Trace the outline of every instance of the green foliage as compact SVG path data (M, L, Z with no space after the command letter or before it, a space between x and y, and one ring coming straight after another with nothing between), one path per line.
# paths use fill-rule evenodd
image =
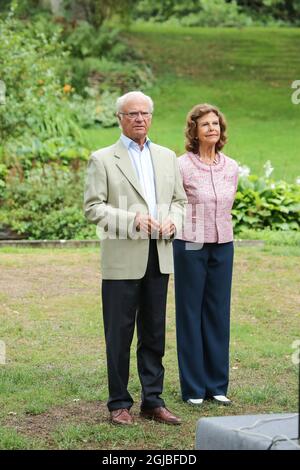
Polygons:
M214 26L232 27L249 26L252 22L251 18L240 11L240 9L236 1L228 3L224 0L200 0L199 7L199 11L190 13L182 18L180 22L185 26L203 26L216 27Z
M67 147L70 143L73 150L79 146L77 158L86 158L86 152L83 148L81 133L70 104L72 100L72 87L66 83L63 87L59 79L60 71L67 56L64 46L59 39L59 35L55 30L49 38L41 30L41 25L39 21L28 24L25 31L23 22L10 15L4 20L0 20L0 35L6 39L0 42L0 76L6 87L6 97L5 102L0 108L0 131L2 142L2 158L8 167L16 165L27 168L35 164L35 160L44 162L47 154L50 160L60 159L60 151L55 154L55 148Z
M114 113L116 95L130 88L140 88L150 84L152 79L151 72L147 66L128 61L138 57L125 42L120 40L118 29L105 26L96 28L85 21L69 24L63 19L60 26L49 19L49 14L35 15L31 23L15 18L16 8L14 7L6 19L0 20L0 34L7 39L0 43L0 78L6 87L6 101L0 109L0 134L3 142L2 160L10 167L17 164L27 169L44 161L48 151L57 149L57 153L50 155L50 160L61 159L61 149L71 145L69 152L74 158L84 159L87 153L84 146L80 128L97 124L107 128L116 125ZM75 157L75 148L80 149Z
M255 2L252 0L237 0L237 2L243 9L246 12L252 17L255 22L268 24L274 24L275 22L278 24L289 24L300 25L300 0L255 0Z
M300 20L300 4L299 0L257 0L254 2L250 0L143 0L137 2L134 11L134 18L162 22L168 21L172 23L176 22L187 26L248 26L253 23L258 24L299 24Z
M6 186L6 178L8 171L6 165L0 163L0 199L3 197L5 188Z
M275 182L269 178L270 174L273 170L268 163L265 165L266 171L265 177L259 177L255 175L245 174L240 177L236 196L232 212L234 229L235 235L245 230L249 229L260 230L267 228L274 230L291 231L298 231L300 227L300 184L292 184L282 181Z
M104 1L96 0L61 0L59 15L69 21L83 20L95 28L102 26L108 19L117 17L126 24L133 18L163 22L167 20L176 21L183 20L183 24L212 26L213 24L222 25L248 25L252 23L263 25L282 25L287 24L300 25L300 0L294 0L173 0L108 0ZM18 0L17 12L19 16L29 18L41 11L45 12L47 7L46 3L39 0ZM1 0L0 12L7 12L15 0ZM50 10L50 0L48 0L48 13Z
M66 66L66 70L69 70L71 75L71 82L77 93L86 98L91 98L91 93L89 92L91 88L98 92L93 94L93 99L97 100L96 107L99 107L99 100L102 101L101 108L106 100L108 92L123 93L129 89L137 89L149 87L152 83L153 77L150 68L142 62L134 49L127 44L125 39L120 37L120 30L107 25L103 25L97 29L87 22L79 22L71 31L67 29L63 35L65 41L71 52L71 56ZM110 125L108 121L104 119L106 127ZM104 97L99 96L104 92L106 92ZM108 109L105 114L109 113ZM98 118L95 122L99 122Z
M82 57L89 54L106 54L109 50L114 58L120 57L127 47L118 42L118 30L110 29L96 30L87 23L80 23L70 36L59 26L49 21L49 16L35 16L35 20L24 29L24 22L15 18L13 10L5 20L0 20L0 34L7 39L0 42L0 78L6 85L6 100L0 108L0 132L2 140L2 153L1 160L9 168L18 168L27 171L34 167L42 165L47 162L57 161L64 165L86 159L89 152L85 147L80 129L98 124L103 127L109 127L117 124L114 113L116 95L128 87L137 88L151 76L147 68L141 67L137 74L135 64L123 64L93 57ZM61 37L74 44L73 53L78 54L81 58L73 59ZM5 184L1 182L0 189Z
M84 96L88 96L87 88L94 87L100 94L104 91L118 93L122 93L132 89L146 89L150 87L153 82L153 76L151 70L148 66L141 63L132 62L120 63L104 58L100 59L93 57L89 57L84 59L73 59L71 64L72 76L72 84L76 90L80 90L80 94Z
M100 94L95 88L85 87L85 93L87 94L87 98L82 97L81 95L75 94L71 105L76 117L78 124L82 128L95 127L96 124L101 125L102 128L117 126L117 120L115 114L115 102L118 94L109 92L107 89Z
M102 25L104 21L110 18L114 15L118 15L124 21L128 20L131 10L135 3L135 0L107 0L103 1L95 0L64 0L64 9L67 16L72 19L77 19L78 16L84 19L96 28Z
M70 136L60 136L46 137L42 139L29 134L25 134L18 138L12 139L7 143L6 148L7 161L9 162L9 167L21 174L24 172L26 175L32 168L43 167L44 163L53 162L59 163L62 167L70 165L77 168L79 160L87 160L89 153L88 149Z
M12 7L15 9L17 15L22 17L26 16L30 16L38 11L44 10L44 9L40 0L1 0L0 7L0 13L3 12L6 14L9 12Z
M95 227L88 224L84 217L83 210L83 191L84 183L83 178L84 172L63 171L46 165L43 169L35 169L31 171L27 179L20 180L18 176L10 178L5 194L5 199L2 203L0 226L8 226L13 230L31 239L70 239L95 238Z
M243 26L251 24L251 18L241 11L236 1L226 2L226 0L191 0L183 1L167 0L161 1L143 0L137 3L135 11L136 18L142 18L145 20L152 20L162 22L168 21L173 23L174 21L185 26Z
M66 30L64 34L65 42L71 52L72 56L82 58L93 56L98 58L108 56L112 59L116 59L117 60L126 58L126 54L130 55L129 48L122 43L120 43L119 37L120 31L119 29L110 27L106 25L102 25L101 28L96 28L87 22L85 21L80 21L76 26L70 30Z
M102 25L104 21L116 15L118 15L121 20L125 22L127 21L131 10L135 2L134 0L107 0L103 1L99 0L61 0L58 2L58 9L55 10L60 17L64 17L69 20L75 21L79 18L84 19L96 28ZM18 16L25 17L30 17L42 11L44 12L48 12L52 11L51 0L1 0L0 8L0 12L8 12L12 5L15 5Z

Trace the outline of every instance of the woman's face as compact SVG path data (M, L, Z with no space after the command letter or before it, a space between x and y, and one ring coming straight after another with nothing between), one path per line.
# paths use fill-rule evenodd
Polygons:
M215 145L219 141L221 132L220 127L219 118L214 112L210 112L197 119L197 134L200 144L204 144Z

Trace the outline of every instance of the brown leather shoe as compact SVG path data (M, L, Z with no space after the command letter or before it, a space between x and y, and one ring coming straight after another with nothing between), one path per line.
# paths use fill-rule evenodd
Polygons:
M129 409L118 409L110 412L110 419L112 424L123 425L128 425L133 424L133 419L128 410Z
M145 418L148 419L152 419L159 422L172 425L180 425L181 423L181 419L172 414L167 408L163 407L155 407L157 408L149 409L141 409L140 416Z

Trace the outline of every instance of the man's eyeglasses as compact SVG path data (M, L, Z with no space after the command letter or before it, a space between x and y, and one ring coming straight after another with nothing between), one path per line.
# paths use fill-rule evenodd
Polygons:
M119 114L127 116L130 120L134 120L134 119L138 118L139 115L141 115L143 119L148 119L153 114L149 112L129 112L127 113L123 112L119 112Z

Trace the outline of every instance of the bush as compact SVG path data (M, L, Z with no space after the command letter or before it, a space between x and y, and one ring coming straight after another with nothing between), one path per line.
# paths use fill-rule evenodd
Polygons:
M87 23L83 22L68 36L67 32L51 22L48 16L35 16L31 24L14 18L13 12L5 19L0 21L0 35L6 40L0 42L0 76L6 87L6 100L0 107L0 135L2 143L2 155L0 161L9 168L14 167L27 171L48 161L60 161L64 165L70 161L85 160L89 152L85 147L80 128L96 125L109 127L117 125L114 113L116 95L129 89L150 86L152 77L150 70L141 64L138 68L134 63L118 63L99 56L107 54L111 57L120 58L127 47L119 41L118 30L103 26L97 30ZM73 48L73 52L82 58L71 58L66 45L61 39L63 35ZM85 57L97 53L99 57Z
M184 16L180 21L183 26L201 26L216 27L214 26L222 27L234 27L249 26L252 22L251 18L241 12L235 0L229 3L223 0L200 0L199 11Z
M60 158L60 153L55 153L56 148L66 147L71 143L73 150L84 147L80 130L70 103L72 99L72 87L66 83L63 87L59 79L60 71L67 56L63 45L59 40L59 35L55 31L50 39L41 31L39 23L27 24L25 31L23 22L10 15L4 20L0 20L0 35L6 40L0 42L0 76L6 87L6 98L4 104L0 108L0 129L2 144L2 160L8 167L15 166L28 168L40 162L44 162L47 154L51 160ZM87 152L80 150L77 155L78 159L85 159ZM57 145L53 145L53 141L58 141Z
M120 30L103 24L100 28L94 28L92 25L85 21L81 21L71 30L66 30L63 38L71 53L72 57L83 59L87 57L95 57L99 58L104 57L108 57L112 60L119 60L123 61L132 56L132 50L127 47L125 43L120 42Z
M71 239L96 238L95 227L88 224L83 213L83 203L84 171L73 172L68 170L63 171L51 166L46 166L42 169L35 169L31 171L29 177L20 181L19 176L11 177L5 192L5 199L2 203L0 215L0 227L8 227L19 234L31 239Z
M267 228L274 230L291 231L300 229L300 184L292 184L282 181L274 182L270 177L273 170L269 161L265 166L265 177L260 177L256 175L251 175L249 169L242 167L236 196L232 212L234 229L235 235L245 230L249 229L260 230Z
M72 107L75 114L76 112L76 119L80 127L83 128L93 127L97 124L104 128L109 127L117 126L117 120L115 114L115 102L118 94L105 91L101 94L94 88L85 87L85 91L89 97L84 98L80 95L76 94L72 102Z
M143 0L137 3L134 13L136 19L150 20L158 22L168 22L181 24L185 26L246 26L252 23L251 17L243 13L235 0L228 2L225 0L192 0L176 1L168 0L164 1L156 0Z
M6 178L8 171L6 165L0 163L0 200L3 196L5 191L6 183Z
M93 88L101 94L103 91L115 93L124 93L130 89L146 89L152 85L153 81L153 76L150 68L146 64L132 62L122 63L115 62L104 58L100 59L93 57L89 57L84 59L72 59L70 66L72 77L72 85L78 94L87 97L86 88Z

